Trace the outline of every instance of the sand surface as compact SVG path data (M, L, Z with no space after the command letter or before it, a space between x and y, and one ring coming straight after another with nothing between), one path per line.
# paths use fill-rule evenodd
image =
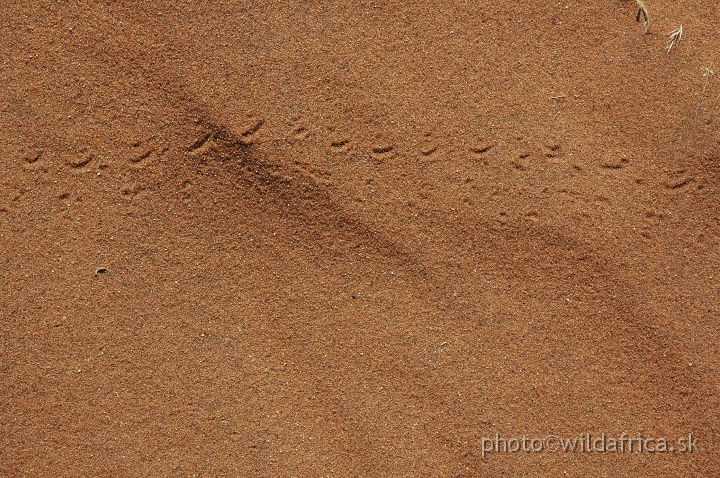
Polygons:
M2 2L0 21L0 477L171 476L235 477L720 476L720 12L712 2L647 0L651 29L645 34L633 1L569 2L318 2L314 1L108 2ZM699 449L691 453L506 452L482 455L483 437L576 437L584 433L677 438L693 432ZM668 54L668 33L683 24L684 36Z

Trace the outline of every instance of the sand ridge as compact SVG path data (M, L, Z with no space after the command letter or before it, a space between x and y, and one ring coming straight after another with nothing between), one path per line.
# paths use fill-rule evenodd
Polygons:
M707 475L718 469L718 231L718 78L702 74L714 67L717 14L686 3L647 6L651 17L649 34L634 20L634 3L494 3L262 2L64 3L44 6L10 3L2 13L4 46L0 199L0 303L3 382L0 476L158 475L263 476ZM674 439L694 432L701 450L691 454L514 453L481 455L483 437L610 435L625 433ZM684 39L667 54L668 34L683 23Z

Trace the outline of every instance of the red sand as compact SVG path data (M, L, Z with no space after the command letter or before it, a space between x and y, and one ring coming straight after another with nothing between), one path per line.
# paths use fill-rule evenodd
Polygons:
M0 476L420 476L718 476L720 472L720 270L720 104L720 75L702 75L719 66L720 12L706 3L649 1L650 33L645 35L633 2L431 2L158 2L8 2L0 11L2 23L0 232L1 376ZM695 453L496 453L482 456L482 437L617 435L676 438L693 432L699 445ZM667 54L668 34L683 23L683 40Z

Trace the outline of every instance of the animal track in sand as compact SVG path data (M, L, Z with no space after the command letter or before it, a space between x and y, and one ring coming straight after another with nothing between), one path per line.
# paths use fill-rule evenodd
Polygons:
M330 141L330 146L333 152L338 153L343 153L347 152L351 149L349 140L345 138L341 138L339 139L335 139Z
M82 151L72 155L68 158L67 163L72 169L78 170L88 165L95 159L95 155L91 152L87 151Z
M312 120L295 117L278 132L278 125L268 126L265 115L253 113L238 121L228 121L221 127L208 125L193 144L185 148L188 153L197 157L222 157L228 161L253 144L284 143L288 147L294 147L302 143L304 148L320 148L331 155L346 155L349 160L368 160L379 167L414 158L419 164L452 161L453 155L468 154L479 167L507 168L525 172L534 170L545 162L561 164L567 160L567 154L561 141L537 138L530 139L520 135L501 141L490 131L478 137L459 141L451 141L430 131L424 133L418 138L391 138L378 134L374 138L356 137L351 131L338 132L335 125L314 124ZM568 163L568 167L576 166Z
M383 162L388 161L396 157L397 153L394 145L387 143L379 143L371 147L370 156L373 159L378 162Z
M286 137L291 141L300 141L305 139L311 134L309 129L303 125L294 125Z
M487 142L481 142L477 145L473 147L469 148L471 152L477 155L481 155L488 152L489 151L497 144L493 142L485 141Z
M27 165L33 165L37 163L42 157L43 153L42 149L26 146L22 146L18 148L16 153L20 160Z
M133 144L133 154L130 158L131 166L135 168L143 168L149 166L160 158L169 150L168 146L159 147L147 145L141 142L137 142Z
M671 190L675 190L683 188L691 184L696 179L692 176L688 175L686 170L677 170L677 171L666 172L666 178L663 182L663 186L667 189Z

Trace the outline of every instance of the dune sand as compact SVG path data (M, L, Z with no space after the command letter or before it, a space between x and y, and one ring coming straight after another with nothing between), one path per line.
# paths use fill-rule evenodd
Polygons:
M2 38L0 140L0 290L1 344L0 476L420 476L714 476L720 472L719 249L720 93L718 10L689 1L648 3L650 31L635 21L635 2L247 2L157 2L8 2L0 9ZM688 453L614 452L541 450L483 452L484 440L619 435L676 438L694 434L698 449ZM668 34L683 24L685 36L667 53Z

